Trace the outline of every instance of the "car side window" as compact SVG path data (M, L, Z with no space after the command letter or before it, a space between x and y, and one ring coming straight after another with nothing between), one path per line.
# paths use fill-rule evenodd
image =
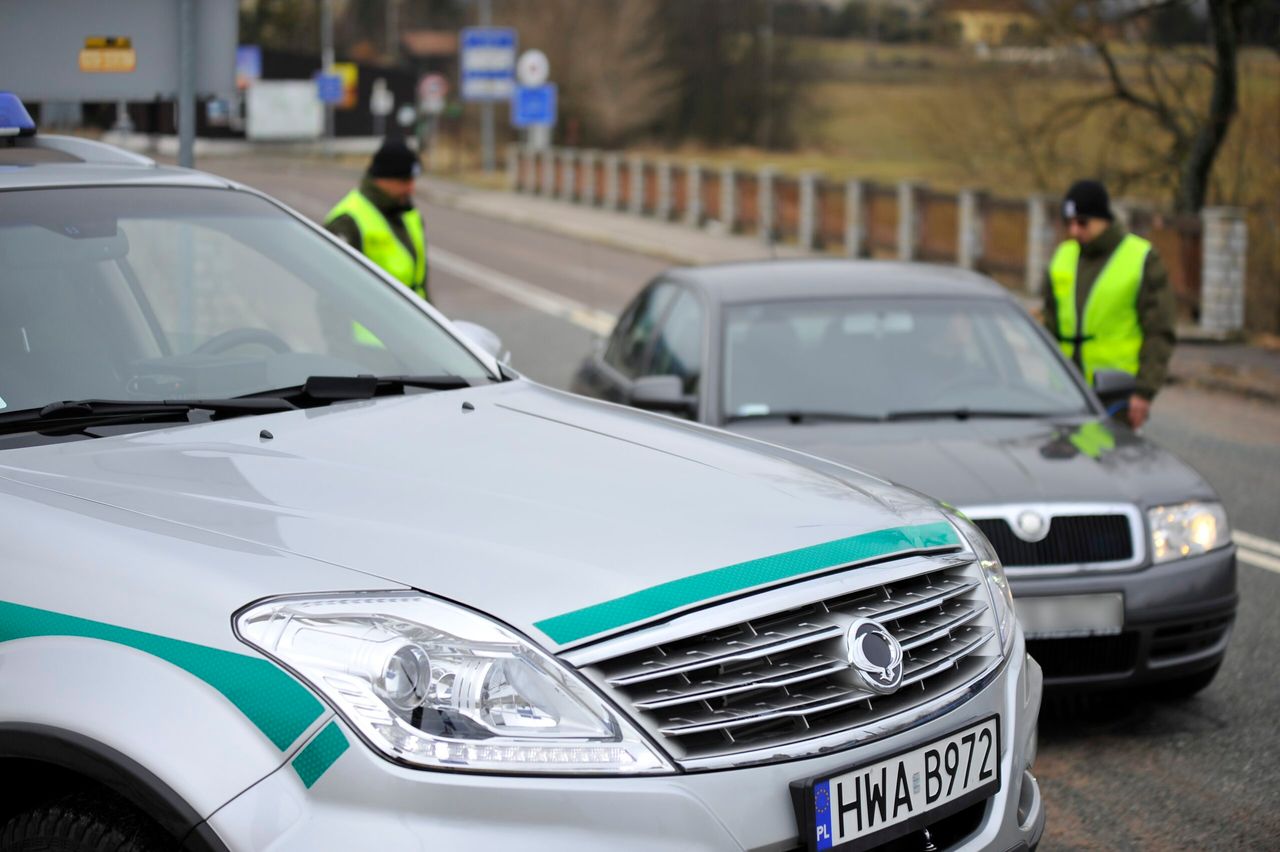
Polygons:
M675 293L675 285L668 282L659 282L645 289L626 312L615 330L605 355L605 362L629 377L636 378L643 366L643 360L658 323Z
M681 377L685 394L696 394L701 372L703 309L697 298L689 290L681 290L656 337L650 362L645 372L650 375L675 375Z

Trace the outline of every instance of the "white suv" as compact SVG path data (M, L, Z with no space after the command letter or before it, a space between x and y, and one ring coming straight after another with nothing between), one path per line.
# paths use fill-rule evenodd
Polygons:
M85 141L24 135L0 144L0 762L8 793L0 803L0 849L257 850L476 848L662 850L866 849L886 844L1004 850L1035 846L1045 821L1033 763L1042 679L1016 623L1001 566L976 528L928 499L834 464L704 427L556 392L521 378L464 337L436 311L315 226L254 190Z

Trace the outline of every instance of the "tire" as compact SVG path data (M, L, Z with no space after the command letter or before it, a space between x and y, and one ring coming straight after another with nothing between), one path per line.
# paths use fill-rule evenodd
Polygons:
M79 793L29 809L11 818L0 832L0 852L166 852L177 848L177 842L139 812L124 802L104 795Z
M1220 662L1209 669L1162 683L1158 687L1160 695L1165 698L1175 700L1188 699L1209 686L1216 676L1220 667Z

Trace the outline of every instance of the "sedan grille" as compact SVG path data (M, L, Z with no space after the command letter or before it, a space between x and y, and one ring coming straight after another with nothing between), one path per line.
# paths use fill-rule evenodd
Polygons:
M1072 565L1115 562L1132 559L1133 544L1129 519L1123 515L1074 515L1052 517L1048 534L1041 542L1028 542L1017 537L1004 519L976 519L975 523L989 539L1005 567Z
M996 663L1000 655L986 589L974 563L951 559L942 566L936 561L918 560L916 573L835 597L820 600L594 662L583 670L686 765L766 749L773 755L787 748L796 755L796 743L879 724L876 737L893 732L881 723L946 694L980 676ZM846 634L853 621L868 617L886 627L904 649L902 686L892 695L873 694L850 667ZM848 744L869 738L870 731L862 730Z

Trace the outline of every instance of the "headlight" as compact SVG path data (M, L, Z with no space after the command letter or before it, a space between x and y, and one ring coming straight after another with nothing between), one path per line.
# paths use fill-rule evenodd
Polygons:
M1007 655L1012 645L1016 628L1016 618L1011 590L996 551L979 528L957 511L950 514L950 520L962 539L967 542L981 568L992 602L992 606L1003 651Z
M1230 531L1224 510L1220 503L1200 502L1188 502L1177 505L1156 507L1148 510L1148 518L1151 530L1153 560L1156 564L1204 553L1230 542Z
M303 596L275 599L250 607L235 619L240 638L298 674L320 693L371 746L394 760L425 767L489 771L568 773L632 774L672 771L670 764L572 672L503 626L463 608L414 592L382 592L341 596Z

